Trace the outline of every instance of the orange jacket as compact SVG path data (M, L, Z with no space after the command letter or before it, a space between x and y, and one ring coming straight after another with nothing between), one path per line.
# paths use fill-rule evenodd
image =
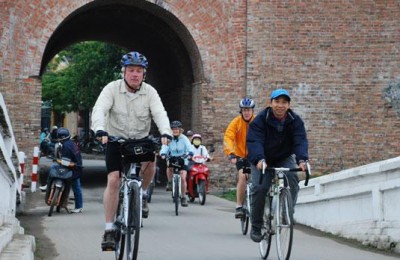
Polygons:
M249 124L254 118L254 115L251 117L250 122L246 122L242 117L242 115L239 115L233 119L228 126L225 132L224 137L224 152L227 156L233 154L242 158L246 158L248 154L246 144L246 138L248 130Z

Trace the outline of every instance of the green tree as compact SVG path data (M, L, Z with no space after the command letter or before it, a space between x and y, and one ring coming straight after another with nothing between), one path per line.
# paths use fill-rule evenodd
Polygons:
M116 46L100 42L83 42L70 46L62 51L48 64L46 73L42 76L42 101L52 100L53 110L57 113L62 113L81 110L88 110L92 108L99 94L104 86L109 82L118 78L120 73L120 66L119 62L125 50Z

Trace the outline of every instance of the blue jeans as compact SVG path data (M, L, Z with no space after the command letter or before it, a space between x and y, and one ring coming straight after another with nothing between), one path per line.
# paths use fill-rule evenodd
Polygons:
M263 222L263 218L265 199L267 193L271 185L271 174L264 174L261 185L259 182L259 177L261 173L254 165L251 165L252 184L251 189L251 218L252 228L259 230L261 227ZM293 201L293 208L296 203L297 199L297 195L299 190L299 180L296 172L285 172L289 183L290 191ZM273 165L266 165L269 167L274 167L297 168L298 166L296 163L295 156L293 155ZM286 178L285 180L285 186L287 186Z
M83 200L82 191L81 187L80 178L78 178L71 181L71 186L74 194L75 200L75 208L82 208L83 206Z

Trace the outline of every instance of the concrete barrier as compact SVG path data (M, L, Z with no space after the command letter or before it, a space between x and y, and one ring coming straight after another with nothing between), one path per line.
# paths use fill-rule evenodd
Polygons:
M296 206L295 218L297 222L327 232L347 238L358 240L366 245L371 245L378 248L391 250L400 254L400 157L395 158L358 167L315 178L310 180L309 186L304 187L304 182L300 183L301 188Z
M19 222L15 217L17 204L22 202L25 194L22 192L23 178L22 172L24 168L22 158L22 154L18 152L18 148L16 144L10 120L3 97L0 92L0 123L1 127L0 136L0 150L2 156L0 160L0 247L0 259L25 259L27 260L34 259L35 244L35 240L33 236L24 235L24 229L20 227Z

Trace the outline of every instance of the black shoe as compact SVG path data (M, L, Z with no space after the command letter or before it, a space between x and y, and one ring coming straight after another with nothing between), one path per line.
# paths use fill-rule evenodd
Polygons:
M255 242L257 243L261 242L261 241L263 237L261 233L261 230L260 229L256 229L252 228L250 235L251 239Z
M244 212L243 207L237 207L235 210L235 217L236 219L240 219L244 217Z
M182 207L188 207L188 203L186 198L184 197L182 198L181 199L181 203Z
M143 196L142 203L142 217L144 218L148 218L149 213L149 209L148 205L147 196Z
M115 251L115 240L116 230L106 230L103 236L103 239L101 245L103 251Z

